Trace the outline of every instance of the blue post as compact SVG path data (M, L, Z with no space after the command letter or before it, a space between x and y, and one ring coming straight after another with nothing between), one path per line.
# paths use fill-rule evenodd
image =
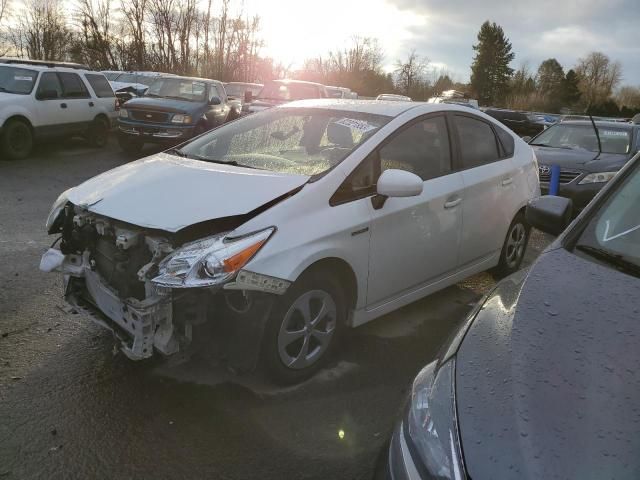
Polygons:
M560 176L560 172L561 170L559 165L552 165L551 168L551 174L549 186L549 195L558 195L559 190Z

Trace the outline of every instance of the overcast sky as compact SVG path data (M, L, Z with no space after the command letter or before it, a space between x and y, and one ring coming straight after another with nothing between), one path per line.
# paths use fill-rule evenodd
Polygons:
M380 39L386 53L387 68L413 49L439 67L444 67L459 81L468 81L476 36L480 26L486 20L494 21L503 27L516 55L512 67L517 68L525 61L533 71L546 58L554 57L567 69L575 65L577 59L594 50L600 50L623 65L623 84L640 85L640 0L349 0L324 0L320 3L296 0L247 0L248 11L257 11L263 19L263 34L268 46L267 52L287 63L299 65L304 57L321 54L333 48L344 46L351 35L374 36Z

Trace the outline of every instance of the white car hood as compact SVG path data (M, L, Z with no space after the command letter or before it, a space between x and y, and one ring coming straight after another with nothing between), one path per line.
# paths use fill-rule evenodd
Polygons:
M146 91L149 87L146 85L138 83L132 83L112 81L110 83L114 92L125 89L131 88L137 91Z
M303 175L284 174L188 159L161 153L113 169L95 177L70 190L67 195L69 201L75 205L85 207L91 212L142 227L175 232L185 227L208 220L245 214L305 184L310 177Z

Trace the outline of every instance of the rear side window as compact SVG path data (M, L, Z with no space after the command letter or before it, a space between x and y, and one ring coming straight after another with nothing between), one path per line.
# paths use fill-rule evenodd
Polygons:
M489 124L479 119L476 119L468 116L456 115L455 120L459 138L462 166L465 169L472 168L494 162L500 159L497 142L493 130Z
M85 85L78 74L72 73L60 72L59 75L62 85L64 98L90 98L89 93Z
M101 98L114 97L114 93L109 83L104 75L94 74L86 74L85 76L90 85L97 97Z
M46 96L51 99L52 96L50 92L56 92L57 98L61 98L63 93L61 84L57 74L54 72L46 72L42 73L41 77L36 94L36 98L40 99L42 97Z
M503 149L504 153L503 157L508 158L512 157L514 153L515 143L513 137L507 132L502 128L494 124L494 128L496 132Z

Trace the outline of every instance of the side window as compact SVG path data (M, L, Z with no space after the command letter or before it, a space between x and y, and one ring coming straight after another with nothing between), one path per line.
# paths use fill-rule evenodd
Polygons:
M49 99L62 98L62 87L57 74L54 72L46 72L42 73L36 94L36 98L40 100ZM55 91L56 97L51 93Z
M218 86L210 83L209 88L210 88L209 93L209 102L212 98L216 97L221 98L219 99L223 100L223 95L222 95Z
M114 93L109 83L104 75L98 74L86 74L86 78L98 98L115 97Z
M503 149L505 158L509 158L513 156L514 152L515 144L513 137L507 132L502 128L494 124L494 127Z
M451 155L447 125L444 116L435 116L415 123L401 131L379 150L381 163L381 172L390 169L399 169L408 171L419 176L424 180L435 178L451 172Z
M378 152L374 151L358 165L342 184L330 199L330 205L333 206L348 202L369 196L375 194L377 180L381 174L380 167L380 162Z
M493 130L489 124L481 120L467 116L455 115L455 121L458 132L461 156L462 168L467 169L472 168L494 162L500 159L497 142Z
M72 73L60 72L58 74L62 83L63 91L63 96L70 99L77 98L90 98L88 91L85 85L78 74Z

